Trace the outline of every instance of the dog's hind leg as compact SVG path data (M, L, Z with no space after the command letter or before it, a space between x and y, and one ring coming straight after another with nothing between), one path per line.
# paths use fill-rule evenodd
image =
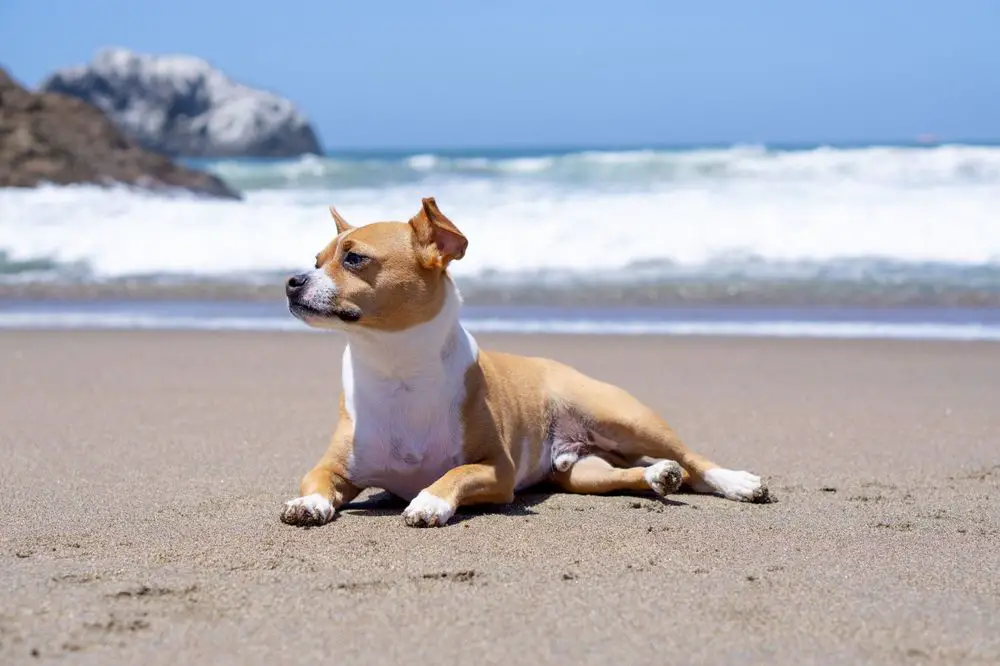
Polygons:
M659 460L674 460L685 470L683 481L686 487L696 492L718 494L732 500L764 503L770 501L768 490L759 477L749 472L723 468L707 458L690 450L670 427L656 412L619 387L594 379L563 365L560 371L554 374L552 387L556 404L574 415L593 434L596 445L623 457L635 459L644 456Z
M671 460L662 460L648 467L619 468L614 466L599 456L587 456L576 461L565 470L555 469L550 478L564 490L568 492L583 494L602 494L626 490L637 491L652 490L662 497L676 491L680 487L682 479L682 470L679 464Z

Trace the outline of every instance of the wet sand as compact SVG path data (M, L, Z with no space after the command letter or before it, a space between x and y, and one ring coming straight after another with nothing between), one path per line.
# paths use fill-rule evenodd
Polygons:
M779 502L748 506L707 496L679 495L664 503L650 496L574 496L532 491L504 510L464 511L444 529L418 530L403 526L400 505L378 492L366 493L329 526L303 531L278 522L278 509L322 451L336 412L341 339L334 335L98 332L4 332L0 334L0 637L0 663L92 663L577 664L752 663L789 664L998 663L1000 653L1000 344L524 336L479 336L484 347L555 357L632 391L662 412L691 445L725 465L763 474Z
M466 305L485 306L599 307L604 308L639 307L758 307L811 309L818 307L891 309L902 308L974 308L989 311L1000 308L1000 289L995 285L981 285L970 279L956 278L944 285L917 279L860 284L853 280L837 280L824 275L821 281L792 279L750 280L735 284L732 279L676 280L640 284L592 283L560 285L556 283L539 290L537 282L498 284L489 279L457 278ZM0 282L0 302L77 301L223 301L284 302L283 282L293 269L265 277L259 276L260 282L219 279L161 280L156 278L127 277L93 281L20 281Z

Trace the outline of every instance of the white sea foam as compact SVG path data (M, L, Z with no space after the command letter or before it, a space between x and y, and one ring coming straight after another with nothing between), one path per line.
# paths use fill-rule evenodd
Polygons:
M0 189L0 251L8 263L43 258L89 265L96 278L148 274L248 277L306 266L335 232L325 207L333 203L352 222L407 218L416 212L420 197L432 195L471 240L467 258L455 265L455 275L506 278L543 271L598 280L645 279L660 270L696 275L719 269L736 274L749 267L766 272L768 266L806 265L821 278L829 268L849 259L957 266L1000 267L1000 147L975 147L828 149L783 152L750 146L725 150L604 152L508 157L418 155L398 158L316 158L279 162L221 162L211 167L247 194L244 202L211 201L91 187L45 187L33 190Z
M437 166L438 160L436 156L429 154L422 154L420 155L415 155L406 159L404 164L415 170L425 172L433 170Z

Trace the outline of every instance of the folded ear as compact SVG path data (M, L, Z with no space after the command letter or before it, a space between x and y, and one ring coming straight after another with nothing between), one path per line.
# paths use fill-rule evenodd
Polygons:
M353 228L339 213L333 206L329 206L329 210L336 224L337 233L340 234L348 230Z
M443 268L451 261L461 259L464 255L469 241L457 228L438 208L434 198L430 197L422 199L422 209L408 222L414 229L416 238L422 249L421 259L425 266Z

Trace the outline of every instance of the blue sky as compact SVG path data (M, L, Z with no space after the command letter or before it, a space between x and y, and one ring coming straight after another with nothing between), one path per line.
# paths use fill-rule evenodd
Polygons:
M294 100L316 124L325 144L335 148L383 147L548 146L747 142L908 140L923 132L954 139L1000 139L1000 1L994 0L662 0L404 1L127 0L0 0L0 63L31 86L54 68L85 62L102 46L117 45L147 52L178 52L202 56L236 79L280 92Z

